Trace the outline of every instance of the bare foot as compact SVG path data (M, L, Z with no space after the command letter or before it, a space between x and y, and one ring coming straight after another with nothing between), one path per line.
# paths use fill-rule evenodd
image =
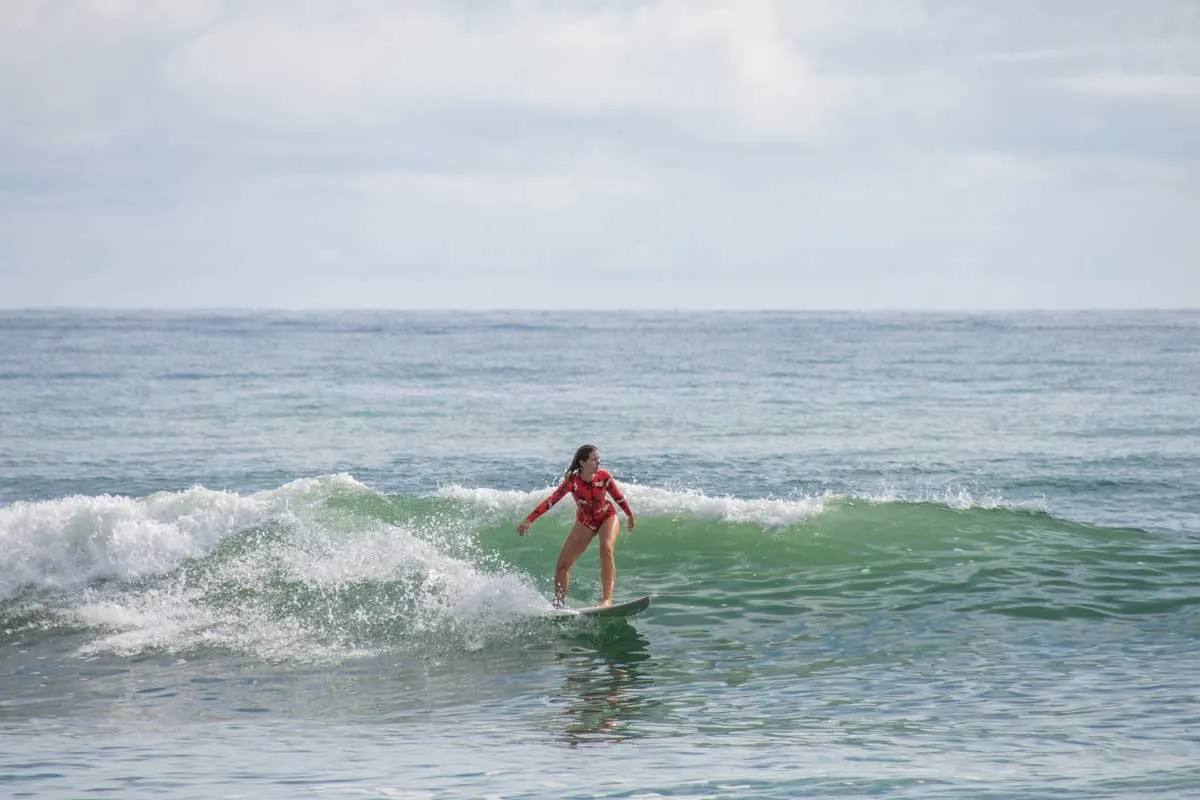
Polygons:
M602 600L598 603L598 607L607 607L612 605L612 601L610 597L609 599Z

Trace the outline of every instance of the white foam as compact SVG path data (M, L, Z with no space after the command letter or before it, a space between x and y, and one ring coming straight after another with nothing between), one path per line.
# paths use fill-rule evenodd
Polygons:
M132 580L169 572L188 559L204 555L227 535L273 519L291 517L294 507L328 495L332 489L365 489L349 476L337 475L295 481L279 488L248 496L196 487L182 492L161 492L141 499L116 496L72 496L56 500L14 503L0 510L0 599L9 599L28 589L74 590L103 579Z
M925 503L945 506L952 509L963 511L975 509L992 510L1004 509L1022 511L1045 512L1049 509L1044 499L1013 501L1004 498L1001 493L994 491L984 491L978 494L964 487L947 486L921 490L913 493L905 493L889 488L854 495L852 499L859 501L879 504L894 503Z
M758 525L767 528L779 528L802 523L820 515L832 507L847 503L931 503L959 510L980 509L1007 509L1029 511L1046 511L1045 501L1011 502L996 492L974 493L962 487L940 487L907 494L887 487L869 491L840 494L830 492L808 496L746 499L727 496L711 496L697 490L676 490L636 484L622 484L623 491L637 516L678 518L682 517ZM553 491L553 486L530 492L501 490L447 485L438 491L439 496L484 509L490 513L522 517ZM573 504L567 499L557 505L550 514L572 514Z
M80 653L85 656L103 652L112 652L124 655L135 654L149 648L170 648L180 642L196 638L196 633L218 623L218 618L201 605L195 592L176 592L171 588L166 588L126 594L111 598L97 598L86 600L75 607L74 614L76 620L90 627L111 631L81 648Z
M78 649L79 655L86 657L106 653L128 656L151 650L184 652L203 645L242 651L268 659L340 660L355 655L354 648L330 647L316 638L308 627L294 617L276 618L261 606L250 604L234 609L215 609L205 604L201 592L166 586L138 592L124 592L117 596L79 603L72 614L77 621L105 632Z
M814 497L745 499L725 496L710 496L696 490L674 490L635 484L623 484L622 488L636 516L675 517L687 516L692 518L755 524L770 527L786 526L807 520L821 513L831 496L823 495ZM487 488L471 488L451 484L439 490L439 496L484 508L490 512L518 515L526 514L552 491L551 487L532 492L498 490ZM572 513L573 503L566 501L560 503L549 513Z
M0 598L10 598L27 588L68 590L105 578L132 579L167 571L186 559L206 552L231 530L251 525L262 514L262 503L255 499L197 488L173 495L134 499L104 495L96 497L74 496L52 501L22 502L0 509L0 550L6 555L0 565Z
M477 488L451 484L440 488L437 493L440 497L479 507L491 512L510 513L530 509L554 489L548 488L539 492L531 492L507 490L500 490L483 487Z
M526 577L505 571L484 572L473 562L442 552L436 533L374 523L374 527L348 532L297 518L286 536L267 539L235 557L210 564L201 585L186 585L181 577L145 590L117 587L91 592L72 611L77 622L106 631L79 651L83 656L106 652L127 655L153 648L176 652L206 645L238 650L266 659L314 662L343 660L367 655L394 644L382 630L402 631L405 637L452 629L460 647L478 649L507 621L525 616L546 603Z
M830 497L825 495L812 497L744 499L726 496L717 497L709 496L697 491L678 491L648 487L629 487L626 492L636 514L676 517L685 515L693 518L760 525L764 527L784 527L806 521L822 513Z

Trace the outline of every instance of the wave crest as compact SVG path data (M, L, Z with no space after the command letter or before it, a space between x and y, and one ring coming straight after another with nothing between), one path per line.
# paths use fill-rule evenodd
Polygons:
M197 486L180 492L160 492L140 499L111 495L89 496L76 495L55 500L20 502L0 508L0 551L6 555L0 563L0 600L8 600L29 590L73 590L101 580L134 580L171 571L187 560L207 554L228 535L273 519L291 517L295 508L336 491L367 490L350 476L337 475L298 480L272 490L246 496Z

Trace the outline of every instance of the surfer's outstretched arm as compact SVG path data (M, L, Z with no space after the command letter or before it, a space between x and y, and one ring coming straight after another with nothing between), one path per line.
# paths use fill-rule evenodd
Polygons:
M544 500L522 521L518 527L518 534L523 536L535 520L549 510L570 491L570 479L564 479L551 495Z

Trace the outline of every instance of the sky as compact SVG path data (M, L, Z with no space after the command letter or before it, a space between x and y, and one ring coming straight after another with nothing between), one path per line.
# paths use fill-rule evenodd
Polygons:
M0 307L371 309L953 309L1200 308L1200 4L1192 0L1030 0L440 0L4 0L0 16Z

